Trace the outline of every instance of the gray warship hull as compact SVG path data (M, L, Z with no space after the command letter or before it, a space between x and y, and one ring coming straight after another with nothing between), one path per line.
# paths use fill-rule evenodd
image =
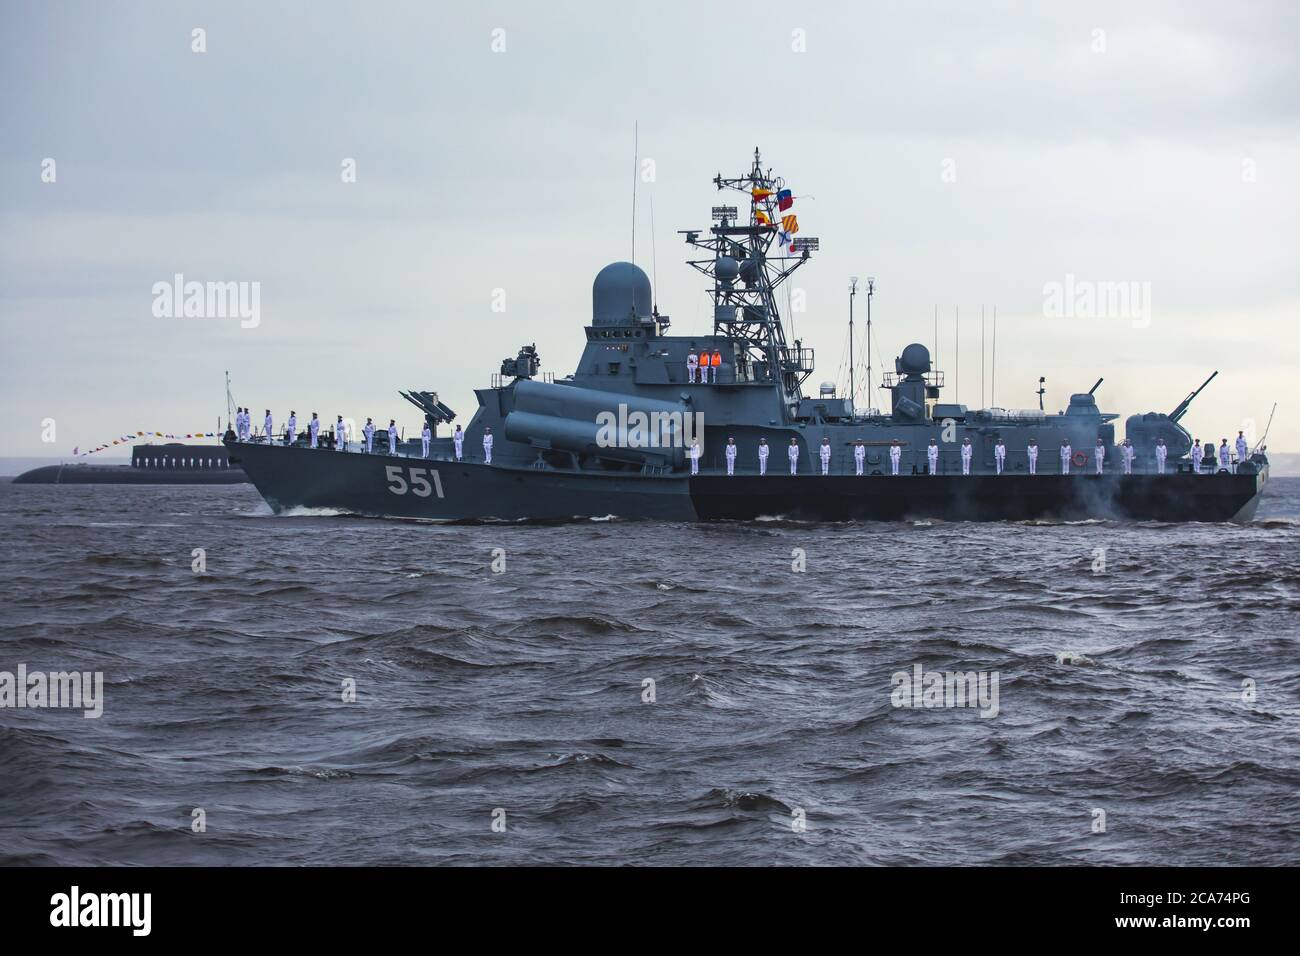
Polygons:
M1181 475L1030 475L771 476L759 477L697 476L691 480L691 502L698 518L746 520L769 515L816 521L937 519L953 521L1081 520L1092 519L1165 521L1246 521L1253 518L1266 475Z
M1262 439L1252 452L1242 436L1234 460L1225 442L1201 468L1193 438L1178 422L1214 374L1170 412L1130 415L1118 441L1114 414L1096 404L1102 378L1056 413L1044 411L1045 378L1039 377L1039 408L976 408L944 399L945 377L921 342L907 345L878 383L868 360L867 393L889 392L890 409L858 408L851 347L848 395L826 381L810 396L802 386L815 371L814 350L797 339L787 342L777 292L820 246L819 238L800 237L794 192L762 165L758 150L746 175L713 179L719 191L738 195L738 204L713 206L709 228L682 230L713 304L711 332L674 334L671 318L659 311L650 279L634 262L613 262L596 273L583 352L572 372L558 379L542 371L535 343L525 345L474 393L479 407L451 439L431 437L456 414L428 389L398 392L421 411L430 442L404 441L366 420L364 448L388 448L393 454L358 453L355 427L338 414L331 431L352 438L340 451L228 438L231 462L241 466L273 509L332 508L363 515L452 520L557 520L606 517L684 521L786 517L803 520L1008 520L1109 518L1166 521L1249 519L1266 482L1268 462ZM867 279L868 318L876 282ZM454 447L473 461L453 460Z
M608 518L678 521L751 520L765 518L822 521L935 519L985 521L1112 519L1162 521L1244 521L1252 518L1267 476L1267 468L1254 474L1086 475L849 475L789 474L609 475L397 455L370 454L231 442L231 454L276 514L297 509L330 509L363 516L452 521L547 521Z
M231 460L240 465L275 513L296 509L334 509L364 516L451 520L565 520L574 518L631 517L673 521L693 519L687 478L679 476L611 475L554 472L469 461L445 460L257 444L231 444Z

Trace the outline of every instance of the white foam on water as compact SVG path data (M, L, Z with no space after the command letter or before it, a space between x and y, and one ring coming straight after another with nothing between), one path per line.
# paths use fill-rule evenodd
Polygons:
M1063 664L1086 665L1094 663L1090 658L1083 654L1075 651L1058 651L1055 656L1056 664Z
M321 507L308 507L298 506L284 510L277 515L272 516L281 518L288 517L292 518L301 517L334 517L354 514L346 509Z

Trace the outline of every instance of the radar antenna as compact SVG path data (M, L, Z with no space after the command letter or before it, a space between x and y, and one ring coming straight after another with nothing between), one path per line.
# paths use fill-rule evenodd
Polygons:
M714 335L729 337L739 344L737 376L767 378L780 382L788 402L802 397L801 384L812 374L814 349L787 345L774 291L820 247L817 238L794 239L799 225L793 215L781 216L793 203L783 180L762 167L760 153L756 147L750 172L738 177L715 176L714 183L718 190L732 190L746 194L747 213L734 206L715 206L708 238L703 238L704 230L681 230L688 244L711 254L709 259L688 260L688 264L713 280Z

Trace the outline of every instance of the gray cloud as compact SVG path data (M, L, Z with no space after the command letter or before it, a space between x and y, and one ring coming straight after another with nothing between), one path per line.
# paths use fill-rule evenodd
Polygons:
M999 304L998 403L1030 406L1038 374L1048 375L1052 404L1106 374L1103 405L1120 412L1169 408L1215 366L1224 372L1189 416L1194 431L1222 433L1266 412L1300 357L1294 319L1300 295L1293 225L1300 213L1298 12L1289 4L876 4L411 4L9 4L0 15L0 81L11 94L0 121L0 316L4 337L0 398L18 421L12 454L41 454L39 419L59 418L61 452L131 428L193 429L224 412L221 372L231 368L240 404L406 419L396 387L435 387L465 415L501 357L536 339L548 370L568 372L580 350L592 276L605 261L628 257L633 122L658 176L640 187L638 262L650 269L649 202L654 202L659 303L683 331L707 327L707 304L674 230L706 224L715 171L743 169L756 144L799 191L804 232L822 237L823 252L797 276L809 310L794 317L799 335L819 349L820 378L833 378L841 359L847 275L877 275L878 344L890 357L911 339L931 340L933 306L941 305L940 360L952 370L952 306L963 308L962 400L978 400L978 306ZM179 271L191 278L260 281L263 324L249 331L230 321L154 319L149 288ZM1043 318L1042 285L1065 277L1151 282L1153 324ZM1283 416L1274 427L1275 448L1300 448L1300 424ZM208 53L190 53L190 29L207 29ZM40 183L40 161L57 159L58 184ZM344 157L357 159L358 183L339 182ZM490 30L505 28L507 53L492 54ZM492 289L507 290L507 312L490 311ZM806 30L807 53L791 52L794 29ZM956 182L940 179L943 161L955 162ZM1094 29L1105 30L1105 53L1093 52Z

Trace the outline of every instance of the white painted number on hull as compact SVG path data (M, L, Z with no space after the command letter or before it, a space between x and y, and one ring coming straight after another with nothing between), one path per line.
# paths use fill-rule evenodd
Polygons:
M433 468L412 467L406 470L408 475L403 476L403 469L399 466L387 466L388 491L393 494L404 495L410 492L420 497L428 497L435 492L439 499L444 498L439 472Z

